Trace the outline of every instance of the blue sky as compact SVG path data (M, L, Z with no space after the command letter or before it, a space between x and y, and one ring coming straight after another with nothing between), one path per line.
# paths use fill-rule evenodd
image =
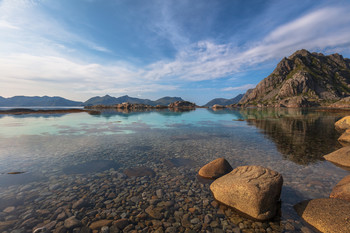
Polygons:
M253 0L249 1L201 0L64 0L0 0L0 96L9 97L17 95L40 96L44 95L57 96L83 101L93 96L109 94L116 97L127 94L134 97L156 99L165 96L180 96L201 105L216 97L231 98L253 87L272 72L279 60L302 48L326 54L337 53L350 58L350 1L293 0L287 1Z

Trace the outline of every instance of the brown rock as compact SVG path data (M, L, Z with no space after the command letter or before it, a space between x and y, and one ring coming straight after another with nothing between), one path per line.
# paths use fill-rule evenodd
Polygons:
M149 207L145 209L145 212L150 216L153 218L157 219L161 219L163 216L162 212L161 214L162 208L158 207L149 206Z
M349 232L350 226L350 202L343 200L330 198L324 198L322 199L317 199L304 201L294 206L297 213L306 221L317 229L322 232L339 232L345 233Z
M350 116L346 116L339 120L335 123L335 127L340 130L343 130L350 129Z
M69 229L72 228L76 227L81 225L81 222L74 217L76 216L71 216L73 217L67 218L64 222L64 227Z
M207 164L200 169L198 174L202 177L206 178L215 179L220 177L232 171L233 170L231 166L226 159L222 158L219 158Z
M350 141L350 129L348 129L337 139L340 141L349 143Z
M230 173L214 181L210 186L210 188L215 198L219 201L244 213L258 220L266 220L274 217L277 211L283 180L282 176L278 172L259 166L242 166L235 169Z
M129 220L127 219L120 219L116 221L115 221L113 225L117 227L122 230L123 229L127 226L129 225Z
M104 219L103 220L99 220L94 222L90 224L89 228L93 230L97 230L104 226L109 226L112 222L114 220L110 220Z
M341 199L345 200L350 201L350 175L344 177L333 189L330 195L330 198L334 198Z
M331 153L324 156L325 159L336 164L343 166L350 167L350 146L346 146L348 147L344 147L336 151Z

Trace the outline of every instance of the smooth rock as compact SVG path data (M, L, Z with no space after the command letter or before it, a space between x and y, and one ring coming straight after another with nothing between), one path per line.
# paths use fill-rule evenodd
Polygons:
M15 209L15 207L13 206L12 206L5 208L3 211L3 212L8 213L10 213L14 211Z
M120 219L116 221L115 221L113 225L120 229L124 229L125 227L129 225L129 220L127 219Z
M339 120L335 123L335 127L340 130L343 130L350 129L350 116L346 116Z
M258 220L266 220L274 217L277 211L283 180L282 176L278 172L259 166L243 166L238 167L228 174L214 181L210 186L210 188L216 200L217 200L246 214Z
M82 198L80 199L74 203L73 202L72 208L75 209L79 209L83 207L85 207L89 205L89 202L86 200L88 199Z
M199 170L198 174L202 177L206 178L215 179L227 174L233 170L231 166L226 159L222 158L217 158L219 159L214 160L209 163L205 165Z
M157 219L161 219L163 216L161 212L162 208L158 207L149 206L149 207L145 209L145 212L150 216L153 218Z
M339 141L346 142L346 143L350 142L350 129L347 129L338 139Z
M102 219L104 220L99 220L94 222L90 224L89 228L93 230L97 230L104 226L109 226L112 222L112 220Z
M345 233L349 232L350 226L350 202L340 199L326 198L318 199L304 201L294 206L296 211L304 220L317 229L322 232L341 232Z
M350 201L350 175L349 175L345 177L333 188L333 189L330 195L330 198L336 198L345 200Z
M325 159L336 164L343 166L350 167L350 146L347 146L333 152L324 156Z
M67 218L64 222L64 227L70 229L81 225L81 223L78 219L77 220L75 216L71 216L73 217Z

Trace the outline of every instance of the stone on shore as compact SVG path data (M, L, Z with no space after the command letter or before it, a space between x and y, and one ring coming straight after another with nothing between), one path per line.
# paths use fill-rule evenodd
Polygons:
M350 129L348 129L337 139L340 141L349 143L350 141Z
M342 232L344 233L349 232L350 226L350 215L349 217L350 209L350 202L341 199L325 198L321 199L307 200L297 204L294 207L296 211L304 220L317 229L322 232Z
M350 129L350 116L346 116L339 120L335 123L335 127L340 130L343 130Z
M243 166L238 167L228 174L217 179L209 186L216 200L236 209L258 220L265 220L275 217L278 207L283 180L282 176L278 172L259 166Z
M350 201L350 175L344 177L333 189L330 195L330 198L334 198L341 199L345 200Z
M324 156L325 159L336 164L343 166L350 167L350 146L346 146L348 147L344 147L336 151L331 153Z
M202 177L211 179L215 179L227 174L233 170L231 166L226 159L222 158L219 158L205 165L199 170L198 174Z

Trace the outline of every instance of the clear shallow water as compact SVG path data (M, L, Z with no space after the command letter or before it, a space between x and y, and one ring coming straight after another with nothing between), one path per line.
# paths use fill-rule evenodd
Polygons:
M215 111L204 109L187 112L156 111L142 112L105 112L99 115L90 115L86 113L78 113L62 115L22 115L18 116L0 115L0 212L0 221L7 223L0 230L22 229L24 233L47 223L55 222L53 229L61 227L65 219L74 214L85 226L101 219L111 219L128 218L132 229L154 231L160 227L155 223L145 224L153 218L142 219L136 216L144 212L160 188L164 192L160 200L176 202L165 214L164 209L161 213L162 228L175 227L177 232L183 231L187 228L196 231L222 229L228 232L242 223L246 229L254 229L258 225L261 230L269 228L274 232L289 231L300 231L305 225L296 215L292 207L296 203L305 199L327 197L336 183L350 173L323 160L322 156L341 147L337 140L340 135L334 128L334 122L347 113L334 113L289 109L260 111L252 109L238 111L232 110ZM282 198L281 218L272 219L263 226L233 213L222 213L209 203L213 200L209 190L209 184L201 184L195 176L200 167L218 157L225 157L233 167L245 165L259 165L268 167L281 173L284 179ZM124 177L123 170L139 166L147 167L154 170L156 176L144 177ZM89 198L89 204L82 209L72 208L72 204L83 197ZM187 226L181 219L189 212L189 220L199 218ZM212 221L205 226L205 215L211 215ZM11 205L16 209L9 213L3 211ZM8 172L26 172L22 174L9 175ZM56 216L65 211L65 217L61 218ZM196 212L191 213L190 208L197 208ZM97 210L98 217L90 213Z

